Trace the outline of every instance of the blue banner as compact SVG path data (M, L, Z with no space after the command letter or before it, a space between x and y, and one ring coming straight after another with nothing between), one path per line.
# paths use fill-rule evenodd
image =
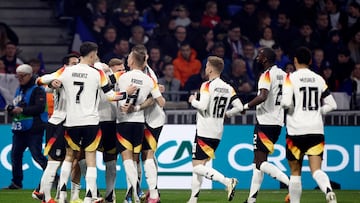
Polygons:
M360 180L360 127L330 126L325 126L325 138L326 144L322 168L333 182L340 184L341 189L360 190L360 182L355 180ZM190 189L191 185L191 148L195 132L195 125L165 125L160 137L157 154L159 166L159 188L173 188ZM239 179L239 189L248 189L251 183L253 151L252 153L253 126L246 126L225 126L223 138L216 152L216 158L208 164L220 171L225 175L229 177L235 177ZM8 186L11 181L11 154L12 133L9 125L0 125L0 133L1 137L0 148L0 188ZM42 171L32 158L28 149L24 154L23 163L24 177L23 186L27 189L34 189L38 184L42 175ZM285 129L284 127L281 136L275 147L274 153L269 157L269 161L276 165L288 175L290 175L290 171L287 163L285 152ZM317 186L311 175L307 160L304 160L302 179L303 189L312 189ZM97 153L98 183L98 188L105 188L105 166L102 161L101 153ZM125 175L120 157L117 164L117 188L126 188ZM266 175L261 188L266 189L276 189L280 187L279 182ZM204 181L203 188L207 188L224 189L223 185L209 181ZM143 178L142 185L146 188L145 178Z
M355 180L360 180L360 127L330 126L325 126L325 150L323 158L322 168L328 175L332 182L339 183L342 189L360 189L360 182ZM246 189L250 186L252 174L252 165L253 153L252 151L253 133L254 126L225 126L224 135L217 151L216 158L213 162L213 166L221 171L228 176L239 178L239 184L238 188ZM274 164L288 175L290 176L290 170L288 166L286 158L285 139L285 128L283 128L279 140L275 146L275 150L268 160ZM310 169L308 163L307 156L305 156L302 171L302 185L304 189L312 189L317 186L311 175ZM280 183L269 176L265 174L262 189L275 189L280 187ZM222 184L214 183L213 188L223 188Z

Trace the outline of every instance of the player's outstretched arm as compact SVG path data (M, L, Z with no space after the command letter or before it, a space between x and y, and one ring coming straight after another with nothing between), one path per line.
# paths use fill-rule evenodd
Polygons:
M113 91L110 85L108 84L102 87L101 88L105 94L109 101L117 101L126 99L128 95L131 95L135 93L135 92L138 88L134 85L130 85L126 90L126 91L119 92Z
M331 94L330 93L325 97L323 99L323 105L321 107L321 114L325 115L326 114L329 112L337 109L337 105L336 102Z
M37 78L36 80L36 84L39 85L49 85L53 80L58 79L65 69L65 67L63 67L57 70L57 71L50 74L46 74L42 76Z
M260 89L260 93L254 98L249 102L244 105L244 110L247 110L251 108L256 106L257 105L262 103L266 100L268 96L269 90L265 89Z
M229 110L226 113L226 117L231 117L243 111L244 109L243 110L243 105L239 98L235 98L237 99L234 99L231 103L233 107Z

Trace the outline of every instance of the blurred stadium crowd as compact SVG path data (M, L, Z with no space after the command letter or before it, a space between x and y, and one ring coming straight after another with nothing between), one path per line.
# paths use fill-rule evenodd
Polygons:
M69 34L76 35L78 22L84 23L89 40L90 39L99 45L99 59L106 64L112 58L125 59L133 46L137 44L144 44L148 49L149 56L148 63L159 77L166 90L165 96L168 101L181 101L187 98L186 93L197 91L204 79L203 72L207 56L215 55L224 59L226 67L222 77L235 88L243 101L246 102L254 96L258 77L262 71L262 67L256 62L257 50L262 47L269 47L275 50L277 57L276 64L287 72L294 71L292 54L298 46L305 46L313 50L313 57L311 69L323 76L332 92L342 92L350 98L350 109L359 109L360 77L360 0L354 0L195 0L54 0L56 17L60 20L67 19L69 23ZM7 74L15 73L16 67L23 62L16 55L16 47L19 41L16 34L3 22L0 26L0 73ZM45 71L40 69L40 61L35 59L27 62L34 68L34 72L41 76ZM72 43L69 47L69 52L75 51Z

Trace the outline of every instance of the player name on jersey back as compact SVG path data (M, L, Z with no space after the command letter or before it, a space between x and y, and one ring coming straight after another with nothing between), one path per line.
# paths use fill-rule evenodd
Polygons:
M83 78L87 78L88 74L86 73L82 73L74 72L73 74L72 72L72 77Z

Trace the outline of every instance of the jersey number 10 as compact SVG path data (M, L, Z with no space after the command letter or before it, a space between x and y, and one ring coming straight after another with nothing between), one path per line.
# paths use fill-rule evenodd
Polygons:
M298 89L300 90L298 91L302 92L303 97L302 106L303 111L309 110L310 111L314 111L318 110L319 106L319 95L318 88L314 87L302 87Z

